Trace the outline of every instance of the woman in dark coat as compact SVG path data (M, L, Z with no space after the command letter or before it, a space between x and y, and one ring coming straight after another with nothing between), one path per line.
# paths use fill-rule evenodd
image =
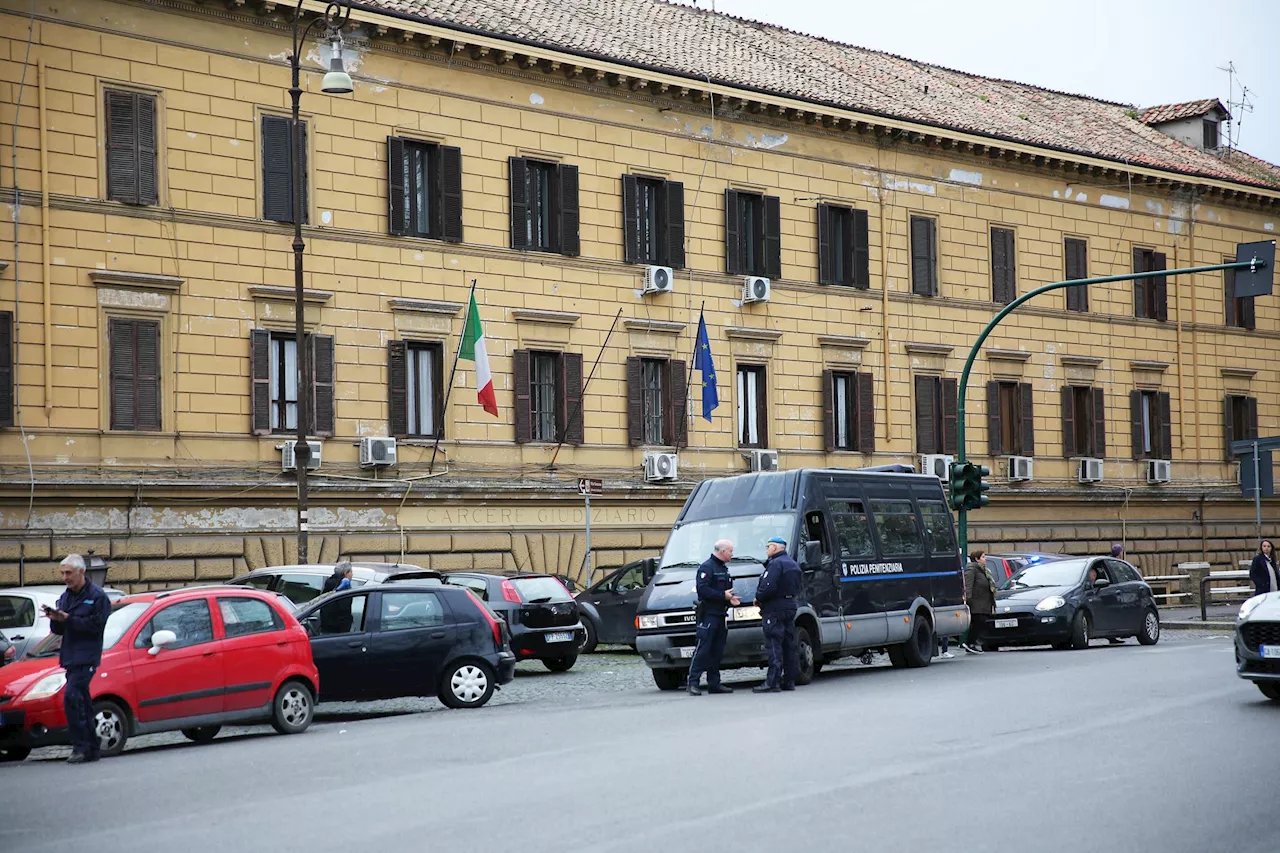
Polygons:
M966 600L970 609L971 621L967 639L962 645L966 652L974 654L982 654L981 638L987 623L995 608L995 594L994 585L985 566L986 555L984 550L976 550L970 554L971 562L965 567L965 580Z
M1256 594L1280 591L1280 570L1277 566L1277 560L1271 540L1261 540L1259 552L1253 559L1250 571L1250 578L1255 588Z

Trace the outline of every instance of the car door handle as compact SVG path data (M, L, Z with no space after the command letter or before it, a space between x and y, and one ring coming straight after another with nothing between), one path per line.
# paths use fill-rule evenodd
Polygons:
M348 647L354 648L363 647L363 643L360 641L356 641L354 642L349 642Z
M445 631L436 631L431 633L431 638L438 639L443 638L447 635Z
M203 657L207 657L206 658L215 656L218 653L215 651L210 651L203 653Z
M25 639L25 635L13 635L9 637L10 640L15 642L17 641L21 641Z

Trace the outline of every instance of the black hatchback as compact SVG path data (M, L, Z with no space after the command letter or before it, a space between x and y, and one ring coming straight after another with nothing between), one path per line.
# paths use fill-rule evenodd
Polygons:
M565 672L573 666L587 634L581 621L579 606L559 579L551 575L525 574L508 576L482 573L458 572L445 575L444 584L468 588L503 619L510 633L511 648L519 660L540 660L552 672Z

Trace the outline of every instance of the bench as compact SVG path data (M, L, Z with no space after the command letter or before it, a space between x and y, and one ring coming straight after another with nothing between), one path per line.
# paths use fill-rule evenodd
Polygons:
M1252 585L1245 586L1217 587L1210 589L1209 585L1214 582L1248 580L1250 576L1249 571L1243 570L1239 571L1231 571L1211 572L1200 582L1200 601L1202 622L1207 620L1206 607L1211 595L1235 596L1244 595L1252 595L1253 591Z

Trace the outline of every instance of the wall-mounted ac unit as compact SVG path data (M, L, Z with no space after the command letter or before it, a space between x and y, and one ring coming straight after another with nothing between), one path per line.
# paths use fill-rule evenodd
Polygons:
M938 454L925 454L920 456L920 472L924 474L930 474L945 482L950 482L950 468L954 460L954 456Z
M1026 482L1033 480L1033 459L1029 457L1011 456L1008 460L1008 479L1013 482Z
M1079 460L1077 473L1079 482L1084 483L1102 482L1103 478L1103 460L1094 458L1085 458Z
M296 470L294 441L289 441L277 447L282 451L281 463L283 472ZM307 470L318 469L321 465L322 443L317 441L307 441L310 448L310 457L307 464Z
M1146 466L1146 478L1148 483L1152 484L1163 483L1167 483L1171 481L1171 462L1167 460L1148 460Z
M749 458L752 472L765 472L777 470L779 462L779 458L778 451L766 449L754 449L750 451Z
M673 292L674 282L673 270L669 267L659 266L648 266L645 271L643 292L645 295L667 293Z
M395 465L397 461L397 444L395 438L387 437L365 437L360 440L359 464L361 468L371 468Z
M650 452L645 454L643 462L644 475L646 482L654 482L669 481L677 479L678 473L678 459L676 453L658 452Z
M769 301L771 290L771 282L769 278L754 276L747 276L744 281L742 300L744 304Z

